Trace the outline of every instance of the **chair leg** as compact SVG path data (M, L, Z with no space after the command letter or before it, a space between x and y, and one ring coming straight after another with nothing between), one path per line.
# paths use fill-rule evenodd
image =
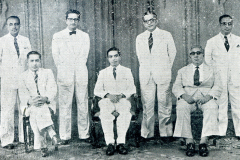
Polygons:
M116 149L117 144L117 140L118 136L117 131L117 117L115 117L115 119L113 120L113 124L114 138L115 142L114 143Z
M33 134L31 128L29 120L29 117L23 117L23 126L24 138L25 152L28 153L30 152L30 146L34 144Z

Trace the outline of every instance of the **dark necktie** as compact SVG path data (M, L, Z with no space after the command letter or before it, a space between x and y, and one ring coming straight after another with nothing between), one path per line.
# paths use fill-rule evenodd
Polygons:
M228 36L224 36L225 40L224 44L227 51L228 51L230 47L227 37Z
M19 47L17 42L17 38L15 36L14 39L14 45L17 52L18 58L20 54L19 51Z
M153 40L152 33L150 33L150 35L148 39L148 42L150 53L153 45Z
M196 67L196 69L194 75L194 85L199 86L200 85L199 78L199 67Z
M76 31L71 31L73 32L69 32L69 35L76 34Z
M34 80L36 85L38 95L40 95L40 93L38 87L38 76L37 72L34 72L35 74Z
M116 78L116 68L114 66L113 70L113 74L115 80Z

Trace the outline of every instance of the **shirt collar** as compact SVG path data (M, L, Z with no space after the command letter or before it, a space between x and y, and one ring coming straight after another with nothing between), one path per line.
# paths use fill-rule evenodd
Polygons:
M203 68L203 62L199 67L198 65L199 70ZM195 66L192 62L192 65L194 69L195 70L197 66Z
M33 71L29 69L29 73L34 77L35 77L35 72L33 72ZM36 73L39 74L39 73L41 69L40 67Z
M120 64L116 67L113 67L110 65L111 70L113 70L113 68L116 68L116 72L118 70L121 65Z
M224 35L220 32L221 33L219 33L221 38L225 41ZM228 41L230 38L231 40L231 35L233 34L229 33L227 36Z
M158 32L158 27L156 27L156 29L152 32L148 31L147 29L146 32L150 35L151 32L153 35L157 34L155 33Z
M73 31L70 31L72 30L69 30L68 26L66 29L68 33ZM73 30L76 31L77 34L77 28L76 30Z
M9 38L10 36L12 40L13 38L13 41L15 37L13 36L9 33L8 32ZM16 37L18 41L19 35L19 34L16 36Z

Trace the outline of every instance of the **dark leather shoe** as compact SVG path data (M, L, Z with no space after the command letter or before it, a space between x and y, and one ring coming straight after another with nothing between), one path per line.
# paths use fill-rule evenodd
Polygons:
M209 152L207 148L207 144L203 143L204 144L199 144L199 155L203 157L204 157L208 156Z
M14 145L12 144L8 144L8 145L3 147L3 148L11 150L12 149L14 149Z
M189 143L188 145L187 143L187 148L186 155L189 157L191 157L195 155L195 144L191 143Z
M42 157L47 157L49 155L48 150L48 148L41 148L41 151Z
M69 140L61 140L61 145L66 145L70 143Z
M111 144L109 144L107 150L106 151L106 155L110 155L109 156L114 154L115 149L113 145Z
M117 146L117 150L119 154L121 154L125 155L129 152L128 151L124 144L120 144L118 145Z

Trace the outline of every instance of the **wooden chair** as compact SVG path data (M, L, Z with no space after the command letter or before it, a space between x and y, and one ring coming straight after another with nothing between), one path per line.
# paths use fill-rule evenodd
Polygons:
M99 109L98 103L102 98L95 96L94 97L90 97L90 101L92 102L91 113L91 130L90 128L92 142L92 146L95 148L99 148L106 145L103 132L101 125L101 121L99 117L100 107ZM138 94L133 94L130 99L131 105L131 111L130 111L132 115L130 126L127 133L126 138L126 140L129 141L129 139L133 138L134 140L134 142L129 144L127 141L127 145L128 144L137 147L139 147L140 131L140 123L139 125L137 121L138 117L138 114L140 110L139 104L140 100L140 96L136 95ZM113 126L115 143L116 145L117 133L117 129L116 125L117 117L116 115L115 118L113 121Z
M24 109L23 116L23 126L24 138L25 152L27 153L29 153L33 150L30 148L33 148L34 142L34 134L31 128L30 121L30 116L26 116L26 109ZM49 108L51 115L52 121L54 122L55 117L54 112L51 108ZM55 146L55 151L59 150L58 149L58 146Z

